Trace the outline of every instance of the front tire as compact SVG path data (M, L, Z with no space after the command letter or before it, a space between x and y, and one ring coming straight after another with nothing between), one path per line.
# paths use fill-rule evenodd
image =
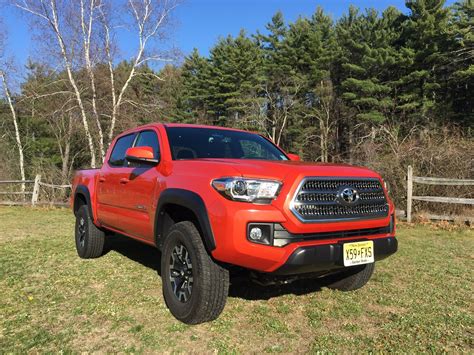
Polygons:
M97 227L94 224L90 215L88 205L82 205L78 210L76 214L75 235L76 249L79 257L86 259L99 257L103 254L105 237L105 233Z
M169 232L165 239L162 250L161 266L163 289L163 295L167 306L174 317L187 324L198 324L216 319L224 308L228 294L229 282L229 275L228 271L213 261L205 249L199 232L192 222L186 221L178 223L171 227Z
M375 263L365 264L363 267L358 267L354 270L346 270L338 274L330 276L330 283L328 284L328 288L335 289L342 291L351 291L356 290L363 287L370 279L374 271Z

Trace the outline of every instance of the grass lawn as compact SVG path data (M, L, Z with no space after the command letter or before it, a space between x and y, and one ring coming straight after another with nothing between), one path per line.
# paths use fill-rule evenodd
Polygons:
M161 291L161 280L157 273L160 255L155 249L121 237L113 237L109 244L111 251L99 259L85 260L77 258L73 238L73 217L69 210L1 207L0 212L0 352L92 351L109 352L188 352L296 352L425 351L474 352L473 280L474 229L457 227L450 230L432 225L399 227L399 253L377 264L375 275L365 288L349 294L318 287L316 282L296 283L282 287L261 287L245 282L232 285L226 308L217 321L196 326L187 326L175 320L165 306Z

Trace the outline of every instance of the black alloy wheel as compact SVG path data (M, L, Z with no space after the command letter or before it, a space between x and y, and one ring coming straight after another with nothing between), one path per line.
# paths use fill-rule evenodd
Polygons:
M191 296L193 285L193 265L188 251L183 244L177 244L174 248L170 256L170 262L169 277L173 289L173 293L180 302L187 302Z

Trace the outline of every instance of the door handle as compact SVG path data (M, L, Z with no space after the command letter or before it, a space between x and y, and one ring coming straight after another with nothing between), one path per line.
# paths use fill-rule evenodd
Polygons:
M105 177L100 176L99 178L99 182L105 182L106 178L105 180Z
M130 180L127 178L121 178L120 180L120 184L127 184Z

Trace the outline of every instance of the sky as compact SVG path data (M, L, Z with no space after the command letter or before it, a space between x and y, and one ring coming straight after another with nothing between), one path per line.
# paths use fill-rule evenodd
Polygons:
M356 1L336 0L199 0L184 0L178 7L174 14L174 20L176 24L174 28L175 33L171 36L169 44L181 50L184 55L189 54L193 48L197 48L201 54L206 55L220 36L237 35L242 28L249 33L254 33L258 30L264 31L265 26L276 12L281 10L287 22L292 22L300 16L310 17L319 5L335 20L345 13L351 4L363 9L374 8L381 11L390 6L394 6L405 12L404 0L360 0ZM36 57L37 55L28 25L23 15L19 14L18 10L7 6L0 9L0 14L7 28L8 34L8 52L15 57L18 64L25 64L28 57ZM135 45L132 34L121 31L119 40L121 49L125 57L129 57L133 52ZM455 0L448 0L446 4L451 5Z

